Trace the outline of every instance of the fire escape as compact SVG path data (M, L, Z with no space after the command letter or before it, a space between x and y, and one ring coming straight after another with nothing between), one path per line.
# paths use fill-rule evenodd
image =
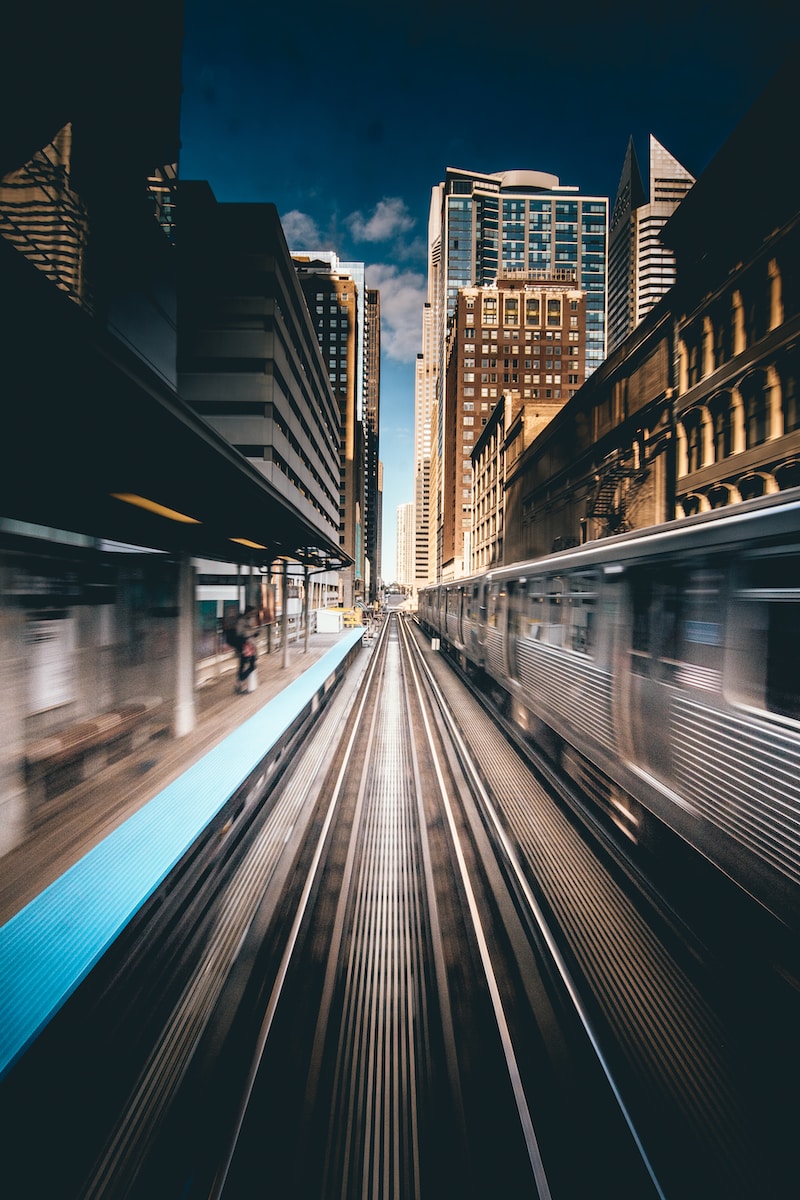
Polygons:
M636 447L622 451L618 450L606 457L599 466L595 476L595 489L587 505L587 517L603 522L603 536L624 532L631 528L627 518L635 497L649 476L650 470L648 465L636 465L643 457Z

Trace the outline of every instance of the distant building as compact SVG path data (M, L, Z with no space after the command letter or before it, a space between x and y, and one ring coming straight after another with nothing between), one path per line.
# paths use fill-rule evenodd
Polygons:
M410 502L397 507L396 557L397 561L395 582L406 588L413 588L414 578L414 505Z
M428 296L423 321L423 350L417 366L415 476L417 495L424 497L426 474L429 482L427 530L424 503L417 516L417 540L422 552L427 542L429 580L438 578L451 550L440 543L445 504L439 491L445 479L440 462L447 433L449 413L444 394L449 325L454 318L459 290L470 287L490 287L515 272L553 278L563 271L585 295L585 339L581 378L587 378L605 358L606 270L608 198L581 196L576 187L562 186L557 177L540 171L513 170L486 175L448 167L444 180L432 189L428 234ZM430 446L430 465L426 468L426 449ZM434 405L438 414L436 426L432 420ZM453 550L453 561L463 553Z
M414 459L415 547L415 589L423 588L430 578L434 578L429 569L429 559L434 548L429 538L431 483L431 441L433 429L432 414L437 398L439 361L432 348L434 305L428 299L423 308L422 351L417 357L415 375L415 455ZM428 280L429 294L432 282L430 275Z
M470 543L473 525L472 452L495 407L507 392L517 392L523 403L532 402L558 410L580 387L585 379L586 295L577 283L572 267L551 271L506 272L491 286L461 288L449 329L442 443L439 454L439 507L437 511L437 546L442 547L436 578L451 579L469 571L473 556Z
M340 490L339 409L306 304L274 204L218 203L207 183L182 181L179 190L180 213L179 386L181 397L283 494L287 503L328 540L342 545L340 530ZM267 550L279 558L283 550L282 529L275 527Z
M383 485L384 467L383 463L379 458L378 462L377 485L377 566L378 575L376 583L378 591L382 590L386 582L383 564Z
M364 424L365 360L364 356L367 303L363 264L342 263L334 252L293 252L292 256L326 367L330 384L338 404L340 432L339 538L343 551L354 560L354 568L342 573L342 604L348 608L366 599L365 508L365 428Z
M381 573L382 484L379 467L381 321L380 292L376 289L367 288L364 370L365 488L365 552L368 565L367 598L371 604L377 599Z
M563 408L564 402L559 400L522 399L520 392L508 390L497 402L473 449L473 506L470 573L477 573L505 563L506 479L514 474L518 460L541 431Z
M644 189L632 137L629 142L610 222L608 273L608 353L612 352L636 326L676 281L675 260L673 252L660 241L660 231L695 182L694 178L651 134L649 141L649 195Z

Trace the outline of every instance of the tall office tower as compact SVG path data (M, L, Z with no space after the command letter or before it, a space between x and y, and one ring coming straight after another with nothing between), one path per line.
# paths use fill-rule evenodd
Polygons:
M379 459L378 464L377 491L377 558L378 570L377 587L380 592L383 588L385 583L385 575L383 565L383 481L384 467L383 462Z
M632 136L629 141L610 223L608 279L608 353L617 348L675 282L675 258L660 240L660 231L694 183L694 178L651 134L649 140L649 200L643 185Z
M397 507L397 525L396 554L397 560L395 581L405 588L412 587L414 579L414 504L410 502Z
M551 273L556 269L573 268L578 285L586 294L587 331L586 352L586 374L587 378L605 358L607 198L579 196L577 187L561 186L558 177L541 172L518 170L486 175L447 168L445 180L433 189L431 209L438 208L436 220L429 223L429 271L439 275L440 330L444 345L444 327L454 313L458 289L469 286L488 286L510 271L535 271Z
M179 388L181 397L219 431L285 498L287 505L330 543L341 543L340 509L340 414L328 372L329 362L322 359L308 310L274 204L218 203L207 183L182 181L179 188L180 217L179 260ZM276 527L271 547L281 556L282 531Z
M433 401L435 397L438 365L435 360L431 342L433 309L430 303L426 302L423 312L422 351L417 357L415 375L415 488L414 495L415 517L415 558L414 585L417 590L425 586L430 578L428 566L429 550L428 537L429 515L431 449L431 415Z
M558 269L572 269L578 288L585 293L586 329L584 373L587 378L605 358L606 266L608 202L605 197L581 196L576 187L561 186L558 177L543 172L520 170L483 174L448 168L444 180L432 189L428 236L428 301L432 307L429 356L423 346L424 370L435 379L435 399L438 415L437 428L431 431L431 455L441 461L448 416L443 384L448 322L452 321L460 288L489 286L508 271L552 273ZM433 560L434 508L441 515L441 497L430 485L429 556ZM436 565L428 570L441 570L441 552L436 546Z
M342 263L334 252L295 252L292 256L324 360L328 368L330 383L339 406L341 455L339 509L341 547L354 561L354 566L343 572L341 602L347 609L365 600L365 437L363 421L365 324L367 311L364 264Z
M366 288L366 317L364 371L365 485L365 553L369 565L367 599L372 604L377 598L381 570L380 561L379 442L380 408L380 368L381 334L380 293L377 289Z

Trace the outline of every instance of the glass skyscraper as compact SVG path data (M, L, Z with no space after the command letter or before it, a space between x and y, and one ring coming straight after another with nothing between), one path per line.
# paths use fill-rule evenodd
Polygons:
M445 364L448 327L455 313L459 290L468 287L490 287L501 277L536 283L548 278L572 283L586 294L585 373L587 378L602 364L606 354L606 303L608 198L580 195L577 187L562 186L557 176L533 170L511 170L489 175L447 167L444 180L432 188L428 233L428 303L423 325L423 352L417 365L417 456L415 464L417 482L417 549L428 546L427 577L434 580L438 576L437 524L441 512L440 479L437 464L443 460L444 433L449 417L444 396ZM429 502L420 506L420 479L430 478ZM417 582L424 577L425 565L417 560ZM422 457L421 446L430 447L428 464ZM420 381L427 381L424 409Z
M542 172L518 170L486 175L447 168L445 180L433 190L434 203L438 198L442 212L433 238L440 242L437 266L434 262L429 233L429 268L442 271L442 294L447 305L439 323L442 336L454 312L458 288L490 285L502 274L517 272L539 278L570 269L578 286L586 292L587 323L586 376L596 369L605 358L608 198L580 196L576 187L562 187L557 177Z

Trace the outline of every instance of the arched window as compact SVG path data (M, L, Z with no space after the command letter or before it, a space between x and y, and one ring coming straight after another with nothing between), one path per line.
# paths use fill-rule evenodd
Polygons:
M776 363L781 383L781 399L784 433L792 432L800 427L800 399L798 395L798 356L795 350Z
M703 464L702 429L702 415L699 409L692 409L683 416L682 421L686 435L687 473L691 473L700 469Z
M701 510L701 497L695 493L691 493L681 499L680 503L685 517L694 515Z
M733 429L731 396L729 392L721 392L711 398L708 405L712 420L714 455L714 461L718 463L723 461L731 455L733 446Z
M713 356L715 369L720 367L729 361L732 356L733 338L733 328L730 297L726 304L720 303L715 309L712 317L714 332L714 347Z
M774 474L775 479L778 486L781 491L800 486L800 460L791 459L775 469Z
M743 501L756 498L766 494L766 481L764 476L758 472L750 475L743 477L738 481L738 488Z
M769 329L770 315L771 284L764 267L758 267L751 271L742 289L744 309L744 321L746 345L751 346L765 336Z
M756 370L747 375L740 383L740 391L744 402L745 420L745 444L747 449L763 444L769 436L769 395L770 391L765 372L761 370Z
M722 483L710 488L707 494L707 498L711 509L718 509L724 507L734 501L733 490L731 485Z

